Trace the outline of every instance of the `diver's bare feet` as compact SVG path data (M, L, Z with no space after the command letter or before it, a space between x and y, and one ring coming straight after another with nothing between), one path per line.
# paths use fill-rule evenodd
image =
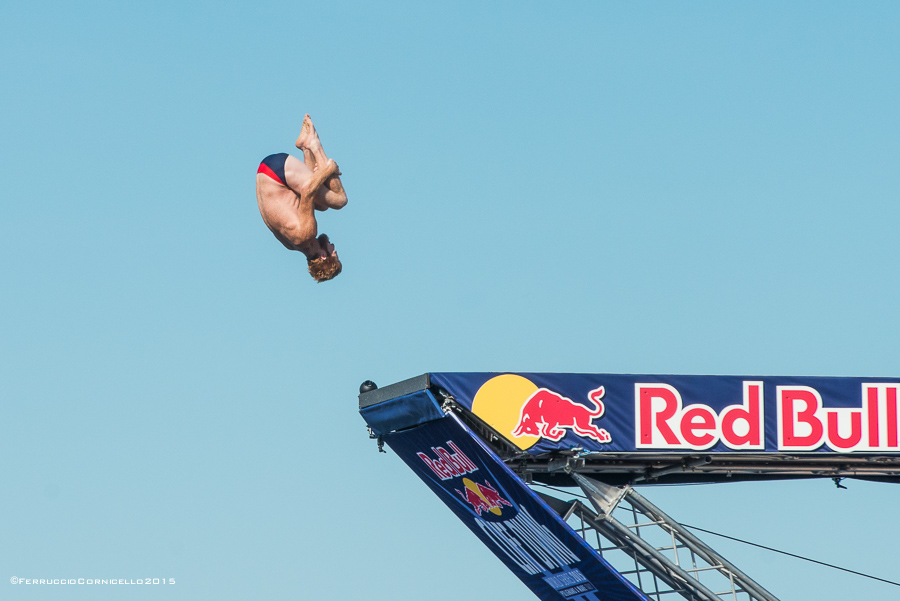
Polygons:
M330 160L325 154L318 136L313 128L313 134L307 138L306 142L307 146L306 148L311 152L315 160L317 167L325 164Z
M324 164L329 160L325 153L316 130L308 114L306 114L304 118L303 124L300 135L295 143L298 148L304 151L305 162L308 166L311 161L317 167ZM309 160L309 152L312 155L313 161Z
M318 141L318 136L309 114L304 116L301 132L294 145L301 150L307 149L312 150L314 145L321 145Z

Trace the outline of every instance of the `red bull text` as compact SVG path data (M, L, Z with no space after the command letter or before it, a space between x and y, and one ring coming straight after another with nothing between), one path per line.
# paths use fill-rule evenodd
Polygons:
M443 481L468 474L478 471L478 467L451 441L447 441L447 445L453 452L449 452L442 447L432 447L431 450L438 458L432 459L427 454L420 452L416 455Z
M825 408L819 391L807 386L776 386L777 448L781 451L813 451L825 445L836 452L869 451L900 452L900 437L898 433L898 384L867 383L862 385L861 407ZM732 450L765 450L765 434L763 381L744 381L742 403L726 406L720 413L702 403L684 406L679 391L669 384L653 383L635 383L635 441L637 449L707 449L720 442Z
M743 404L727 406L718 414L706 404L695 404L684 407L680 393L672 386L665 384L635 384L636 448L641 449L667 449L684 448L701 450L710 448L721 440L729 448L737 450L764 449L763 382L743 382Z
M780 450L813 450L825 444L834 451L842 452L859 451L900 451L898 440L898 390L899 384L872 384L862 385L862 406L858 408L824 408L820 394L813 388L802 386L777 386L778 428L778 442Z

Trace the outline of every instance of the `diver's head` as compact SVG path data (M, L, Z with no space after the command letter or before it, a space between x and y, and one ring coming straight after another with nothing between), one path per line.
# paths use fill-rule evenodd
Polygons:
M342 265L335 250L334 246L329 240L327 234L321 234L316 240L317 244L319 248L308 256L308 267L310 275L318 282L323 282L332 279L338 275L342 269Z

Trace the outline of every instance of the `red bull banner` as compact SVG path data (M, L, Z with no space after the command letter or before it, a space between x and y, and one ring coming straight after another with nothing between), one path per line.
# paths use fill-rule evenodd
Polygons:
M481 541L541 599L547 601L628 601L647 600L646 596L614 569L554 512L519 478L456 416L452 414L417 426L382 435L384 440Z
M850 453L887 454L900 453L900 378L711 376L591 374L485 373L431 373L431 384L442 388L516 447L535 455L578 446L588 452L671 452L700 451L707 453Z

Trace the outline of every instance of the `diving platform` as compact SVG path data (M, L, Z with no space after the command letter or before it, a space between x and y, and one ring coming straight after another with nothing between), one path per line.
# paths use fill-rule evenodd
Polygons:
M359 409L379 447L389 446L496 556L542 600L576 599L584 601L682 598L697 601L725 600L777 601L776 597L635 490L635 484L717 482L803 478L853 478L891 482L900 482L898 378L849 378L500 373L430 373L382 388L368 381L360 387ZM535 484L578 487L586 501L557 498L531 488Z

